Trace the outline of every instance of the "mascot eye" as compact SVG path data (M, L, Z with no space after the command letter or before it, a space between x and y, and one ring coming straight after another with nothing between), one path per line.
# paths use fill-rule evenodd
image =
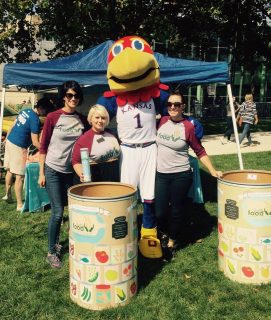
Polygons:
M144 44L141 40L135 39L137 40L133 40L131 45L133 49L140 51L143 51L144 49Z
M116 56L123 51L123 46L120 42L119 44L117 44L113 47L112 52L113 56Z

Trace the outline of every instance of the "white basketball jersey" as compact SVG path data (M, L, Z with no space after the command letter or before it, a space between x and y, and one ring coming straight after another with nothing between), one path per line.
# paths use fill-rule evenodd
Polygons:
M156 140L156 115L155 106L152 98L149 102L140 102L133 105L127 104L122 107L117 107L117 115L116 117L118 134L120 139L122 143L142 143L154 141Z

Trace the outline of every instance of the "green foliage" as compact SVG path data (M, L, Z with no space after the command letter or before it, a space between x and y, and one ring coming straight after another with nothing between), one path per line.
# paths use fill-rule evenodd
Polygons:
M252 74L262 58L265 60L271 53L270 43L271 29L270 22L268 22L268 16L270 20L270 11L268 11L268 6L270 5L270 1L266 0L257 0L253 1L248 0L244 1L224 1L224 3L221 7L221 14L224 20L224 26L221 32L221 36L226 43L230 44L233 57L232 64L232 73L234 73L235 65L237 63L245 67L245 69L250 70ZM266 60L265 63L270 69L270 62Z
M31 22L31 15L34 14L34 2L29 0L21 1L14 0L10 1L4 1L0 2L0 53L1 51L0 62L29 62L33 60L31 56L36 49L37 40L35 35L35 28Z
M55 40L55 48L47 52L48 59L64 56L86 49L107 39L116 39L126 35L138 34L150 42L155 38L157 51L185 57L191 56L191 44L194 44L193 57L204 59L210 47L214 45L219 37L222 45L232 51L234 58L233 63L242 64L254 70L258 63L260 57L266 58L268 65L271 52L270 38L271 28L267 18L270 17L269 0L217 1L188 0L180 2L175 0L169 1L154 0L150 1L140 0L114 0L104 1L98 0L92 1L72 0L14 0L0 2L0 61L11 62L12 58L11 53L14 48L18 49L14 58L16 62L26 62L31 61L33 52L40 51L37 44L40 39ZM42 21L38 29L34 27L30 17L37 13Z
M162 320L166 319L175 320L229 320L252 319L265 320L270 318L271 289L270 285L257 286L240 284L229 280L218 270L216 218L217 213L216 192L216 180L202 170L202 181L205 192L206 202L204 206L190 204L187 210L193 222L183 235L184 240L183 247L171 263L160 262L139 257L139 292L127 306L100 311L90 311L82 308L73 303L69 297L68 236L67 210L65 214L65 222L61 229L61 237L64 248L64 267L60 270L54 270L49 268L45 261L47 249L47 227L50 211L33 214L28 213L22 214L16 212L16 203L8 204L0 201L0 271L2 284L0 288L0 309L1 319L14 320L47 320L60 319L71 320L78 319L82 320L93 319ZM271 170L270 152L244 154L245 168ZM220 168L224 171L238 169L237 155L224 155L211 157L215 166ZM2 179L0 186L0 194L4 195L4 184Z

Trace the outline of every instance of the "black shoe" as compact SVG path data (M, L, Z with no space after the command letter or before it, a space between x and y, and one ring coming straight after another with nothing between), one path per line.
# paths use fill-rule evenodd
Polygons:
M162 247L163 256L163 260L167 262L173 261L171 260L175 257L174 256L172 249L172 248L165 246L167 247Z
M170 261L174 259L176 255L177 252L181 247L179 242L175 241L174 245L172 247L170 246L171 247L168 246L165 248L166 256L170 258Z
M161 245L162 248L166 248L168 244L169 236L163 232L161 231L158 232L158 237L160 241Z

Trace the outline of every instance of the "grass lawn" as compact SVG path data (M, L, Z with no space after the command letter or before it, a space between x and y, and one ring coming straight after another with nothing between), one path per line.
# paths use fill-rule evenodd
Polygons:
M68 237L68 218L63 224L61 237L65 249L65 253L63 258L64 266L61 270L54 270L49 268L45 261L47 250L47 225L50 214L49 210L43 213L21 214L15 211L16 203L8 204L0 201L0 272L1 276L0 297L0 319L32 320L55 319L59 320L116 319L138 319L142 320L163 319L203 320L222 319L234 320L271 319L270 309L271 301L271 285L246 285L233 282L225 277L218 269L217 247L218 243L217 224L217 215L216 180L203 170L201 170L205 201L205 205L195 205L189 204L187 209L194 223L185 229L186 235L183 240L183 247L177 254L176 259L169 263L139 258L138 266L139 282L139 292L127 306L100 311L90 311L82 308L70 301L69 294ZM243 155L245 168L265 170L271 171L271 151L252 154L248 153ZM225 171L238 169L238 160L236 155L211 156L214 166ZM2 179L0 186L0 195L4 195L4 184ZM69 216L66 211L65 217Z

